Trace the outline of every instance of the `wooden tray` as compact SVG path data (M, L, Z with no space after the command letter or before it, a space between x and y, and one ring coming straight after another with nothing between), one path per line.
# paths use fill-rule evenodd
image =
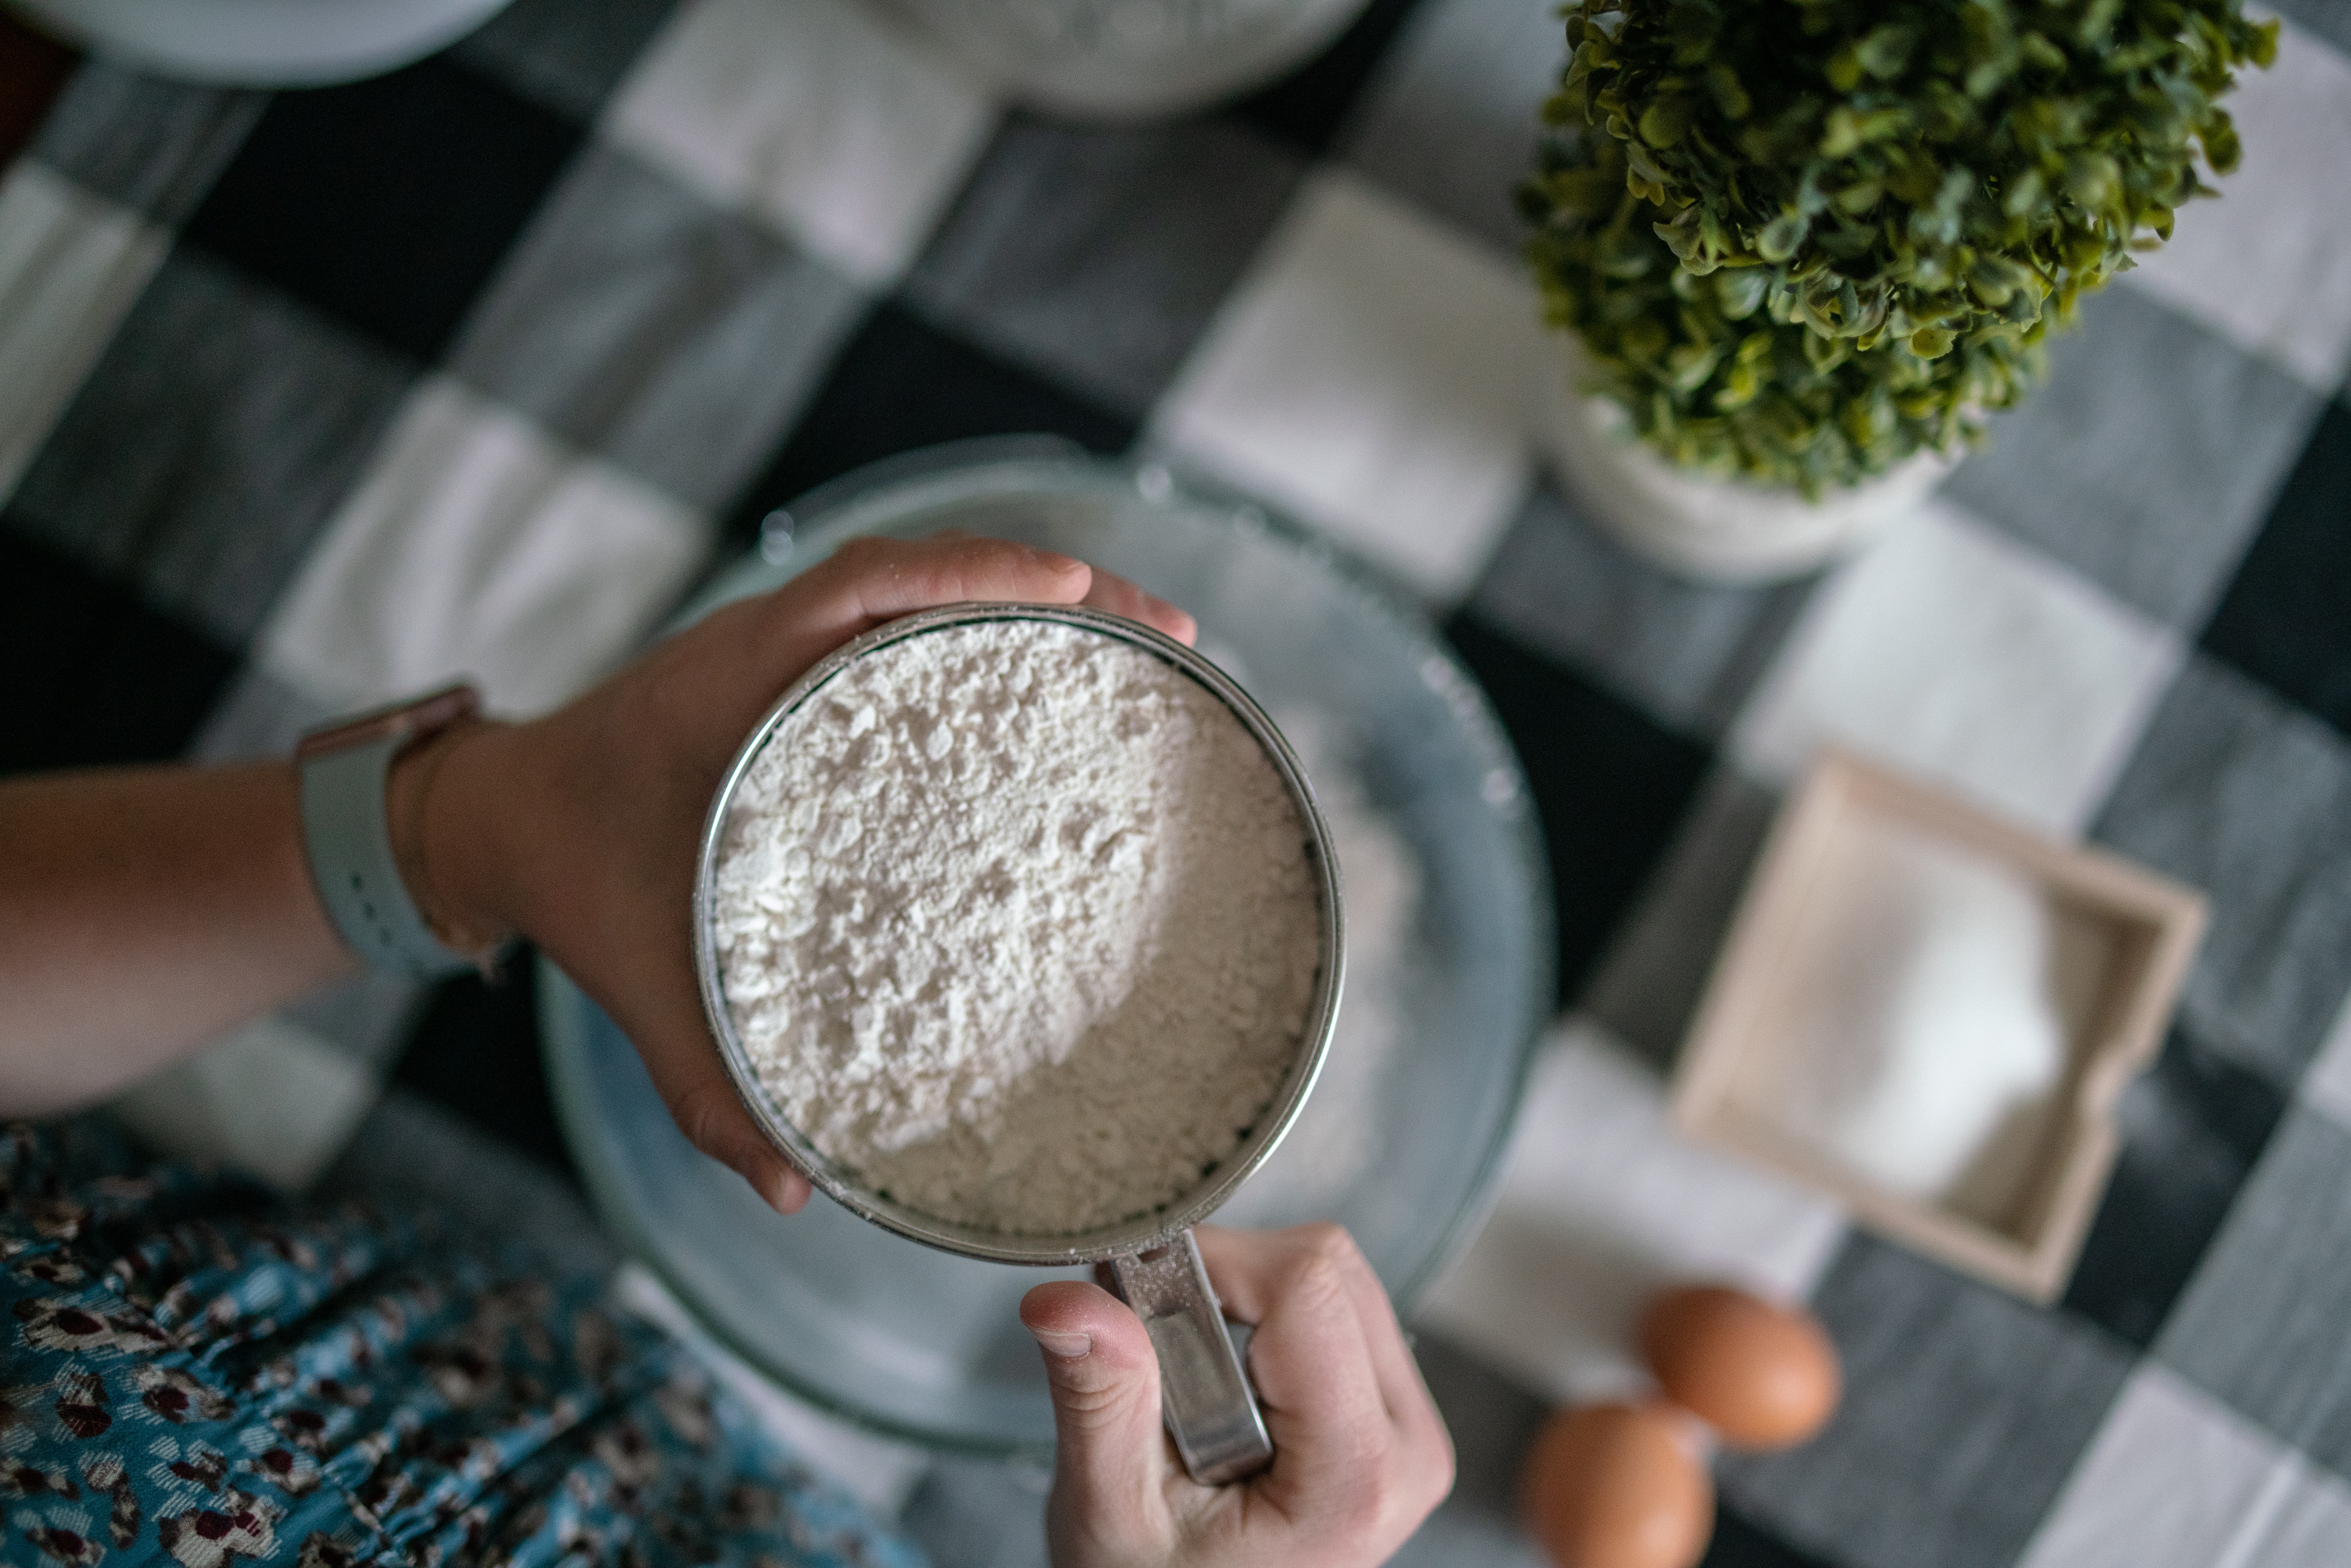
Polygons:
M1686 1137L1748 1158L1828 1193L1881 1235L2036 1302L2061 1293L2109 1176L2116 1147L2112 1110L2124 1087L2155 1055L2206 919L2202 894L2103 852L2057 843L2013 826L1956 799L1846 754L1829 751L1818 760L1775 824L1710 977L1672 1086L1672 1118ZM1893 825L1941 845L2002 863L2046 891L2053 929L2075 964L2057 1104L2025 1158L2032 1164L2007 1213L1986 1217L1895 1192L1793 1134L1761 1108L1773 1061L1790 1051L1788 973L1823 902L1823 874L1844 836L1863 823Z

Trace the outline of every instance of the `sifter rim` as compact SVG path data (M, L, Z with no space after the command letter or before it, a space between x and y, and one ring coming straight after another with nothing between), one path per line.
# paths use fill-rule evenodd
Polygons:
M860 1217L909 1239L948 1252L998 1262L1046 1266L1079 1265L1152 1250L1205 1219L1272 1155L1306 1103L1329 1051L1343 986L1345 953L1342 892L1334 842L1303 767L1277 726L1240 685L1206 656L1152 628L1092 607L1025 603L962 603L914 612L866 632L820 659L778 697L739 745L706 813L696 862L693 905L695 968L705 1017L738 1098L766 1138L820 1191ZM716 875L726 828L741 781L783 722L855 661L898 643L954 627L1012 621L1060 623L1122 641L1172 665L1217 697L1255 739L1282 781L1301 821L1317 901L1317 967L1295 1054L1280 1085L1248 1138L1211 1179L1160 1210L1085 1231L1027 1237L943 1218L881 1196L816 1149L778 1105L760 1081L726 1005L716 940Z

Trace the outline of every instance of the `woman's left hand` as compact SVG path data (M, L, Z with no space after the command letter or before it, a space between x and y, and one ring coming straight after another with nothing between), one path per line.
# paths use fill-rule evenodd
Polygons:
M655 1085L684 1134L700 1149L737 1171L776 1209L793 1213L808 1199L810 1185L765 1138L738 1101L705 1023L692 957L691 896L700 835L716 788L744 737L781 692L826 653L870 628L913 612L961 601L1084 602L1141 621L1188 643L1196 632L1190 616L1124 581L1071 559L999 540L945 536L923 541L857 540L774 592L726 606L673 636L566 707L533 723L478 725L454 731L403 757L391 781L395 846L412 892L437 928L483 943L520 932L566 971L636 1043Z

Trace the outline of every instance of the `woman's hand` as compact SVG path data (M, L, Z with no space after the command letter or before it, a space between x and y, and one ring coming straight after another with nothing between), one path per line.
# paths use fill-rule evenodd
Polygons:
M405 756L393 775L390 810L402 871L413 895L439 929L487 944L510 931L527 936L601 1006L636 1045L664 1101L690 1141L737 1171L778 1210L795 1212L810 1188L763 1136L738 1101L704 1020L691 950L691 894L701 831L716 786L744 737L783 690L826 653L866 630L909 612L964 601L1086 603L1138 620L1188 643L1195 632L1191 617L1123 581L1069 558L998 540L946 537L922 541L858 540L774 592L726 606L668 639L572 704L537 722L465 728Z
M1056 1412L1058 1452L1047 1527L1055 1568L1364 1568L1386 1560L1451 1490L1453 1448L1377 1279L1343 1228L1328 1225L1263 1233L1202 1228L1195 1234L1228 1317L1254 1326L1248 1359L1276 1452L1270 1469L1243 1484L1210 1489L1191 1482L1163 1431L1157 1364L1145 1330L1131 1310L1092 1284L1057 1281L1029 1291L1020 1314L1043 1351Z

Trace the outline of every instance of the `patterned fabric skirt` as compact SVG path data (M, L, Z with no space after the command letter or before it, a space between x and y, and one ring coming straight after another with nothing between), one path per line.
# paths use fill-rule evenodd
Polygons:
M294 1205L235 1178L151 1163L108 1122L89 1117L61 1124L0 1125L0 1561L74 1568L172 1558L189 1568L538 1563L916 1565L918 1552L881 1533L852 1500L792 1462L673 1341L608 1305L601 1278L561 1278L528 1258L456 1239L424 1218L354 1205Z

